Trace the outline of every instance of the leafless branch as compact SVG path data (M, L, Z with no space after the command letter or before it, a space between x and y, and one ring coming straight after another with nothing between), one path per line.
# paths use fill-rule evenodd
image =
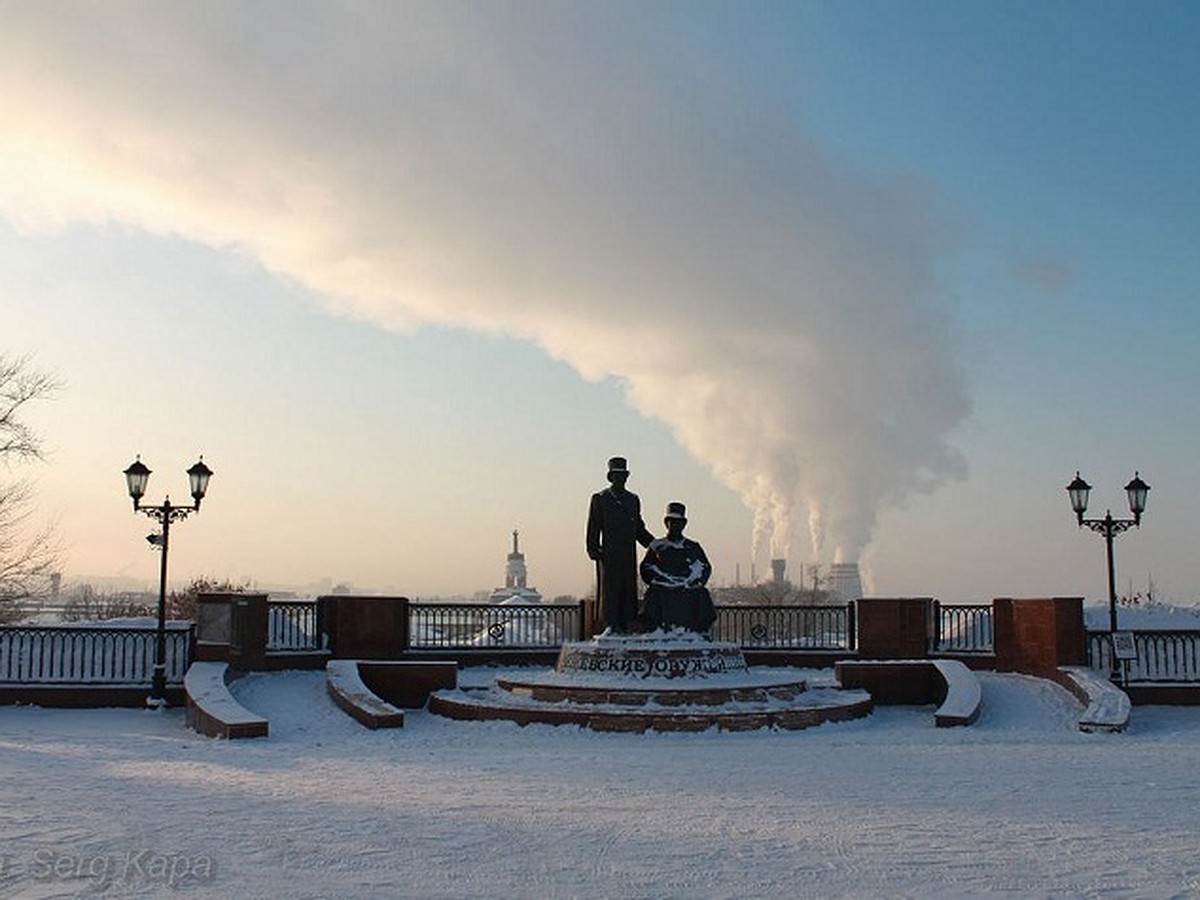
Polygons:
M41 459L41 443L37 435L20 417L23 408L31 401L48 398L61 387L60 381L51 376L32 368L28 357L12 357L0 354L0 459L7 462L22 459Z
M56 568L61 551L51 526L34 527L31 521L34 509L32 489L27 481L18 480L11 482L0 482L0 618L5 618L24 603L49 593L50 575ZM50 397L61 386L56 379L31 367L28 357L12 357L0 353L0 462L9 463L42 458L41 444L37 435L20 416L29 402Z

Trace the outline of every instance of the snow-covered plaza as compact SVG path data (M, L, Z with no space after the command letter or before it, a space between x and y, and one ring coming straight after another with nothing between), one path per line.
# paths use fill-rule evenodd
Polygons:
M263 897L648 897L909 896L1191 896L1200 892L1200 708L1138 707L1125 734L1082 734L1075 727L1081 707L1063 688L1032 677L983 673L983 714L970 728L934 729L930 707L880 707L869 718L796 732L600 734L569 726L460 723L413 711L403 729L373 732L359 726L329 701L321 671L253 674L232 685L240 702L271 720L271 736L264 740L224 741L203 738L185 728L182 711L0 709L0 897L126 896ZM489 681L496 670L465 671L464 684ZM829 671L811 671L812 682L832 679Z

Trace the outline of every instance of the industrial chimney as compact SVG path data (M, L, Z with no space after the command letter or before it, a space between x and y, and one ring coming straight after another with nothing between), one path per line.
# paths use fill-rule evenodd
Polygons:
M860 599L863 593L858 563L835 563L830 566L826 585L834 599L844 602L849 602Z
M782 587L785 583L786 559L772 559L770 562L773 574L773 581L774 585Z

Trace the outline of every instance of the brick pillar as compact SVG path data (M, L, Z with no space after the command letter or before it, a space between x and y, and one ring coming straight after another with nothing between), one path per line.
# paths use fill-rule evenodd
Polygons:
M266 594L235 593L230 595L230 642L228 659L231 665L244 670L253 670L265 668L266 646L268 638L268 598Z
M351 659L393 659L398 657L409 647L409 598L397 597L330 595L318 598L320 627L329 637L331 652L334 658Z
M1086 649L1081 598L1037 598L1023 599L1001 598L993 602L993 639L997 671L1012 671L1052 678L1059 667L1065 665L1082 665L1086 663Z
M858 656L862 659L926 659L928 648L931 598L864 598L857 601Z
M993 603L993 649L996 671L1005 672L1015 671L1014 648L1015 644L1014 633L1013 608L1014 600L1010 598L994 598Z

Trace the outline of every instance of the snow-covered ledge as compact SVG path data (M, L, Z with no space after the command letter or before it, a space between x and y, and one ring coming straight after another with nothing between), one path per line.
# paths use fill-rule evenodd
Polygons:
M189 727L201 734L212 737L230 738L263 737L268 736L268 721L243 707L228 690L230 671L227 663L221 662L200 661L192 664L185 675L184 686L186 701L186 720Z
M365 726L372 729L396 727L402 727L404 723L403 711L382 699L369 689L362 680L357 660L330 660L326 666L326 681L328 694L340 708Z
M1059 671L1065 685L1087 708L1078 723L1079 730L1087 732L1103 731L1120 733L1126 729L1131 713L1131 700L1125 692L1092 669L1081 667L1060 667Z
M973 724L979 716L982 703L981 686L977 675L959 660L935 660L934 665L947 687L945 699L935 713L935 726L940 727L948 727Z

